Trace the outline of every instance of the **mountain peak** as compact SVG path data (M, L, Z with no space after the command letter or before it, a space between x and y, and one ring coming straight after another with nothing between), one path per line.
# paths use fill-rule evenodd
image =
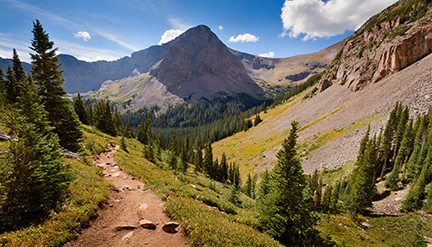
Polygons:
M183 98L189 98L193 101L197 100L202 97L213 98L221 94L226 94L246 93L258 98L261 98L264 93L260 87L249 77L239 58L232 54L229 50L209 28L203 24L190 29L166 45L169 49L168 53L159 65L149 73L156 78L167 87L169 91Z

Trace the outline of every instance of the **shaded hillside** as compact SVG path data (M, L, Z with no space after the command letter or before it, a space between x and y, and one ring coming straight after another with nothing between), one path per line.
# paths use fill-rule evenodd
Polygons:
M6 71L8 67L12 67L12 59L4 59L0 57L0 66L3 70L4 74L6 74ZM30 73L31 64L23 62L22 63L23 68L28 76L29 72Z
M384 78L405 68L432 52L432 41L431 2L428 0L402 0L393 5L370 19L349 39L327 70L321 82L321 91L333 84L341 84L353 91L358 91L373 83L379 82Z

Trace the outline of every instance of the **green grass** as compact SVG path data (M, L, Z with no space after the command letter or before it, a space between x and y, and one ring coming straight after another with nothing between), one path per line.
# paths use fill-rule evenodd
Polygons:
M347 217L342 215L324 215L319 223L317 228L325 234L329 234L338 246L413 246L426 246L425 244L421 245L419 240L424 240L424 236L432 237L432 219L422 220L420 215L414 213L398 217L367 217L361 216L360 221L369 224L371 228L361 225L355 223Z
M269 236L256 230L259 225L254 208L255 201L241 194L241 205L235 205L228 201L230 190L229 186L208 179L199 174L194 174L191 167L186 174L167 170L167 165L162 162L152 163L143 158L141 152L142 146L137 140L127 139L126 144L128 148L128 153L122 150L117 151L114 156L121 169L143 180L145 184L144 190L150 189L159 196L166 201L166 211L173 219L181 222L181 227L186 234L192 246L218 246L222 243L226 246L279 246L280 244Z

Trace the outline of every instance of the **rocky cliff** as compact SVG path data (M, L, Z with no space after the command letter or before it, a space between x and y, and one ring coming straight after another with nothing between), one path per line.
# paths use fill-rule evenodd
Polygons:
M348 39L346 43L326 71L320 83L321 92L333 84L341 84L353 91L358 91L370 84L378 82L384 78L407 67L432 52L432 24L431 19L432 15L431 6L431 1L427 0L402 0L391 6L379 14L370 19Z

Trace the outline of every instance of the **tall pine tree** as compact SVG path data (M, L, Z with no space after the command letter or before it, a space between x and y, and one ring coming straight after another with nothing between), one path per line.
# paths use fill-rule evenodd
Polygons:
M59 69L60 65L58 57L56 55L57 48L53 48L54 42L50 41L48 35L44 30L38 19L33 24L33 37L30 48L36 54L31 54L32 64L31 73L36 85L38 86L39 94L42 98L43 104L49 115L50 124L55 127L54 131L59 135L61 146L75 150L79 148L77 144L82 136L82 132L79 125L78 117L71 107L71 102L68 98L63 98L66 94L63 85L64 79L61 78L63 71Z
M304 197L304 190L307 184L296 148L297 130L298 122L291 122L292 128L289 136L282 144L282 149L277 153L278 163L273 170L270 177L268 192L260 199L261 205L259 206L260 220L263 225L265 230L272 235L283 244L288 245L308 245L308 241L311 241L316 234L313 228L318 219L312 211L313 202Z

